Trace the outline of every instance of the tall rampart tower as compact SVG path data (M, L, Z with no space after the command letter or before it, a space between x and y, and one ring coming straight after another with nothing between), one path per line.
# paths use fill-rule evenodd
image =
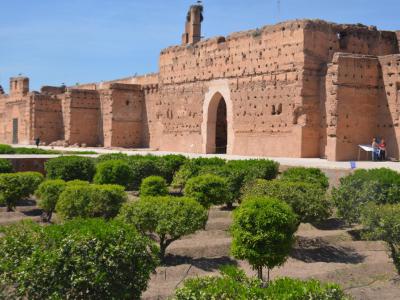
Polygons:
M203 7L201 4L197 4L191 6L187 14L186 22L185 27L185 32L182 37L182 45L193 44L198 43L201 39L201 24L203 20Z
M16 77L10 78L10 95L13 96L15 95L24 96L29 92L29 78L27 77L18 76L20 77Z

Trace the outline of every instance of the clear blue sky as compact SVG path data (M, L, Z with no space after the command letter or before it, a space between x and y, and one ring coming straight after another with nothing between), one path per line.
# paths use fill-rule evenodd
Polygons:
M62 83L69 85L80 83L114 79L127 76L158 71L158 56L161 49L170 45L179 44L188 7L196 1L184 0L18 0L0 0L0 84L8 90L8 78L20 74L31 77L31 89L38 89L43 85L58 85ZM208 38L217 35L226 35L232 32L256 28L268 24L290 19L317 18L340 23L360 23L377 26L381 29L400 30L400 0L281 0L280 14L278 10L277 0L205 0L205 19L203 25L203 35Z

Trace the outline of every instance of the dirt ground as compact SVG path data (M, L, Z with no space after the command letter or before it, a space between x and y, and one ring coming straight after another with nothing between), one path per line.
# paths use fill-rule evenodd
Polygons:
M280 268L274 269L271 273L272 278L287 276L305 279L314 278L325 281L338 283L350 294L356 299L369 300L375 299L384 300L393 300L400 299L400 277L397 273L383 242L373 242L361 241L358 237L356 229L343 228L337 220L331 219L321 228L316 228L309 224L302 224L297 234L298 238L295 248L286 264ZM173 294L176 287L180 286L186 278L217 274L220 266L228 264L238 265L250 275L256 274L246 262L236 260L230 257L229 252L231 240L228 231L231 221L231 212L217 207L211 209L207 226L205 230L172 243L167 251L168 255L166 265L157 268L156 273L152 275L147 291L143 295L144 300L165 299ZM10 224L25 219L40 220L41 211L36 207L35 200L20 203L15 212L6 212L5 207L0 207L0 225Z

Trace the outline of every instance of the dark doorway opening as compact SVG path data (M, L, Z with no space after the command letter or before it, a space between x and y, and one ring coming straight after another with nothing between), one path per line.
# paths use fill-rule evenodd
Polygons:
M12 123L13 127L11 128L13 128L12 135L12 143L14 144L18 144L18 118L14 118L13 121L13 125Z
M216 139L215 143L216 147L216 153L221 154L226 154L227 152L227 110L225 101L222 97L219 102L217 110L216 131Z

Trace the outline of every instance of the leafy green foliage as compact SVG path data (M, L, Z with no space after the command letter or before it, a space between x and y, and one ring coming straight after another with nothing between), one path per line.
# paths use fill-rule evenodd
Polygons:
M316 280L312 280L304 281L296 279L286 278L281 278L274 281L266 288L261 287L262 282L257 279L247 277L243 271L231 266L228 266L221 269L221 276L213 276L187 279L182 287L176 290L174 300L185 300L189 299L204 300L214 299L223 300L229 300L233 299L242 300L257 300L261 299L268 300L308 300L312 299L341 300L348 300L350 299L337 284L323 284Z
M400 204L394 204L378 205L370 203L363 207L361 220L364 227L364 231L363 236L368 239L385 241L388 245L391 253L391 255L400 275Z
M11 162L9 160L5 159L0 159L0 173L12 173L13 171L13 166Z
M98 217L102 217L108 219L116 216L123 203L127 201L127 196L122 186L116 185L92 185L79 183L81 184L76 184L68 185L66 189L61 193L56 205L56 211L61 218L66 220L79 217L85 218Z
M165 196L169 194L169 193L166 181L163 177L157 176L151 176L144 179L140 187L140 195L141 197L152 196Z
M99 184L117 184L123 186L128 189L132 180L132 171L127 161L121 160L107 160L96 165L96 173L94 177L94 183Z
M179 239L183 236L193 233L205 226L208 217L207 212L201 205L191 198L179 197L155 197L143 198L136 202L130 203L126 203L122 208L118 217L120 220L132 224L143 234L148 234L157 240L160 245L160 258L164 259L166 248L173 242Z
M216 175L207 174L203 175L189 179L185 187L184 191L184 195L192 198L198 201L204 207L208 209L211 205L215 205L222 204L228 202L231 197L229 193L229 188L226 180Z
M59 180L47 180L41 183L35 193L35 194L39 201L38 202L39 207L42 208L46 215L45 219L48 222L50 222L53 212L55 211L56 205L60 195L65 189L67 185L65 181L57 179Z
M60 154L64 153L71 154L96 154L96 152L92 151L67 151L47 150L38 148L20 147L15 147L15 148L9 145L4 144L0 144L0 154L40 154L38 155L45 154Z
M156 164L159 171L159 175L163 177L167 182L169 184L171 183L175 174L185 162L189 161L188 160L185 156L181 155L176 155L173 154L169 155L161 156L157 157L157 160Z
M216 167L221 167L225 165L225 160L218 158L197 158L186 161L175 174L172 183L173 187L182 189L185 187L186 183L189 179L197 176L200 174L200 170L205 167L215 166Z
M319 185L322 188L326 190L329 188L329 182L328 178L320 169L316 168L293 167L295 168L290 168L282 173L281 178L282 180L286 180L292 182L301 182L315 184Z
M110 154L105 154L101 155L96 158L96 162L97 164L111 160L119 160L128 161L129 156L127 154L121 153L108 153Z
M14 286L8 292L0 290L0 295L5 298L32 299L139 299L142 292L146 289L148 281L157 264L157 249L148 239L138 234L133 226L115 221L107 222L100 219L73 220L62 225L40 226L32 222L25 222L2 229L4 235L0 239L0 251L6 255L0 255L0 281L3 286Z
M296 215L288 204L276 199L267 197L253 197L246 198L239 208L234 211L234 218L231 230L233 238L231 250L235 258L247 260L253 268L258 270L258 276L262 280L262 268L265 267L271 269L277 266L281 266L286 260L292 248L295 239L294 234L297 230L299 223Z
M4 144L0 144L0 154L15 154L15 149L12 147L8 145Z
M274 180L270 181L264 180L257 180L245 188L243 197L256 196L265 196L275 198L283 201L290 205L294 211L298 216L300 221L304 223L318 223L325 220L331 216L331 205L326 195L326 191L318 185L304 182L292 182L284 180Z
M130 157L129 161L132 173L132 187L134 190L138 190L143 179L144 179L150 176L159 176L160 174L159 168L158 168L155 156L146 155L148 156L134 156Z
M17 201L22 200L32 195L39 185L43 180L43 175L39 173L33 172L22 172L20 173L6 173L0 174L0 203L7 206L8 210L10 211L14 209L17 203Z
M63 156L51 159L45 163L45 168L47 175L48 179L61 179L65 181L80 180L87 181L91 182L95 173L95 167L93 159L88 157L72 156Z
M340 179L340 187L332 189L332 199L336 206L338 215L340 217L350 224L359 222L362 209L366 204L370 202L378 204L392 204L400 202L400 173L394 171L389 169L381 168L383 169L357 170L352 174Z

